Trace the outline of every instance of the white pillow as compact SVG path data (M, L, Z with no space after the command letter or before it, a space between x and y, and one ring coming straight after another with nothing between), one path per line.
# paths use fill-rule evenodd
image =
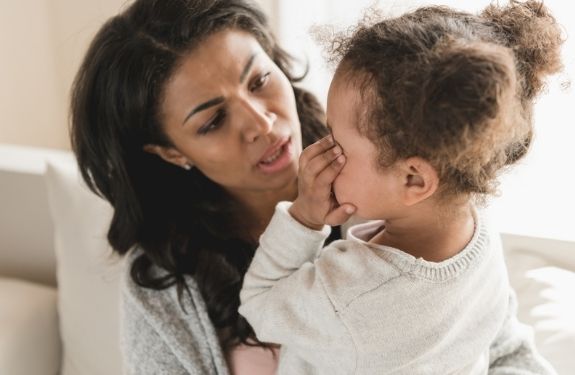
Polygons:
M67 161L49 161L46 170L46 176L49 203L54 225L55 250L57 262L58 306L60 322L60 332L63 343L62 375L113 375L122 373L119 345L119 273L120 261L113 255L106 238L107 230L111 219L112 209L109 204L89 191L81 179L74 158L70 157Z
M529 325L533 328L537 348L544 357L549 360L559 374L575 374L575 267L575 243L520 236L504 235L504 242L506 250L506 256L511 282L518 296L518 317L520 321Z
M534 330L535 339L540 353L551 362L558 374L575 374L575 273L561 268L548 266L527 271L524 280L521 284L521 292L519 304L519 319L532 326Z

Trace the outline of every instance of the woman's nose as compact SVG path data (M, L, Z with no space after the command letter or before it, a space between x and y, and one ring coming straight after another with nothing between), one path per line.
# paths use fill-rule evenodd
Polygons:
M246 111L246 117L243 131L245 139L249 142L254 142L262 135L268 134L272 130L273 126L277 119L277 115L261 105L257 105L257 103L245 102L244 107Z

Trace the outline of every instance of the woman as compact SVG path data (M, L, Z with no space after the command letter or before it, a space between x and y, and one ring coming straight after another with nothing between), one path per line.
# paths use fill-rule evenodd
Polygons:
M275 371L276 349L273 345L259 342L248 324L238 313L240 287L260 235L271 217L276 202L296 197L298 157L303 147L324 135L323 113L314 96L292 85L298 80L291 72L289 56L276 44L263 14L251 4L241 0L137 0L123 12L106 23L93 40L75 81L72 102L72 143L82 175L90 188L113 204L114 213L108 234L109 242L118 253L127 255L122 295L122 339L127 373L139 374L271 374ZM528 339L502 337L493 344L492 369L531 366L539 360ZM509 324L516 322L511 315Z

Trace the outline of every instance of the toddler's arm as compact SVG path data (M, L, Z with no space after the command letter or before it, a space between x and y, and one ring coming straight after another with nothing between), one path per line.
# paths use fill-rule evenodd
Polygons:
M260 245L245 276L242 290L240 294L241 304L239 311L253 327L258 338L262 341L276 343L298 350L298 354L312 363L322 360L322 351L328 349L332 353L341 351L341 360L353 354L352 342L347 331L338 316L324 289L323 284L313 262L325 239L329 233L329 227L325 225L321 231L312 230L298 223L288 212L290 203L282 202L276 207L276 211L268 227L260 239Z
M331 192L332 183L345 163L341 148L334 143L333 138L326 137L305 149L300 158L300 168L298 178L298 196L293 204L286 202L279 203L269 225L260 238L260 245L245 276L242 290L240 294L241 304L239 311L252 326L259 340L288 346L301 357L323 368L335 367L341 369L353 362L350 358L354 352L351 339L345 327L339 318L325 290L314 261L329 233L329 228L326 224L342 224L355 209L350 205L339 206Z

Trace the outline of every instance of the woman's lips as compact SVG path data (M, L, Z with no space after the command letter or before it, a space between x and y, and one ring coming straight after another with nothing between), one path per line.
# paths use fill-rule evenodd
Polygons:
M291 162L293 153L291 145L291 139L286 139L284 142L279 144L278 146L267 152L265 154L257 165L259 169L266 173L274 173L282 170L288 166Z

